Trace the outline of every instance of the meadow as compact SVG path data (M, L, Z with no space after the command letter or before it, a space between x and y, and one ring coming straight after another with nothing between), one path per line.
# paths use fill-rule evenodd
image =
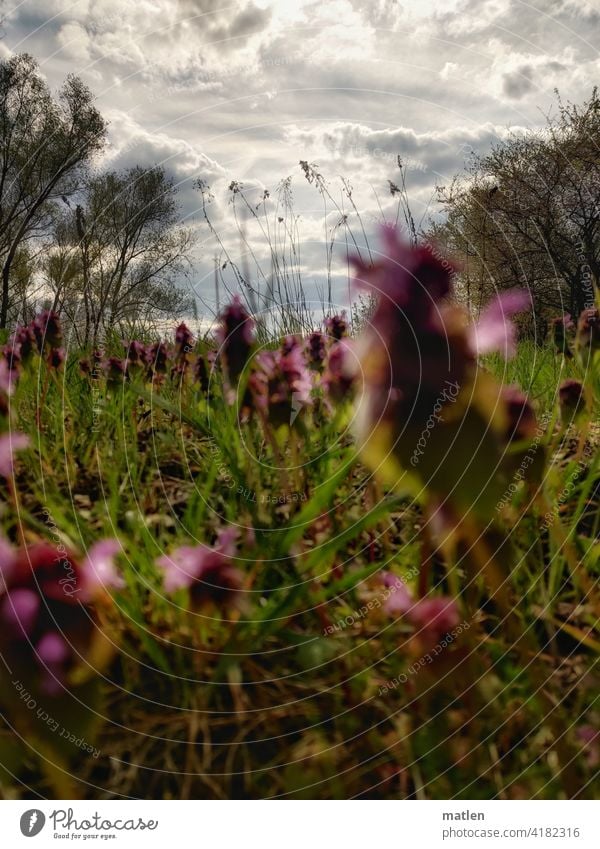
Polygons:
M3 433L0 437L2 557L0 790L5 798L300 798L523 799L598 798L600 735L598 696L599 614L598 311L592 306L576 328L568 318L556 317L552 339L516 342L511 316L528 308L521 293L496 300L475 327L452 297L452 275L426 247L410 250L389 236L386 258L355 273L379 301L371 318L358 333L346 316L331 316L313 334L272 339L238 299L223 309L218 332L198 340L181 324L168 341L107 339L102 351L76 350L55 316L47 313L12 334L0 363Z

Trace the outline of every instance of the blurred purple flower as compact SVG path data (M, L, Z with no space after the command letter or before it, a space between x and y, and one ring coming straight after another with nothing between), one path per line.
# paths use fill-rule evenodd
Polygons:
M90 548L82 565L83 588L86 599L93 599L101 589L123 589L126 585L115 564L115 558L122 550L121 543L115 539L106 539L94 543Z
M226 375L231 385L236 384L249 358L254 341L254 331L255 323L241 302L240 298L236 295L220 316L220 325L216 334L220 347L220 354L223 360Z
M8 479L12 477L13 471L14 453L28 447L30 443L29 437L21 433L15 432L11 432L0 435L0 476Z
M469 327L471 344L475 353L480 354L497 351L504 355L507 359L513 357L516 352L516 328L511 320L512 316L531 307L531 299L529 293L522 289L514 289L499 294L484 308L478 321Z
M163 342L157 342L147 348L147 361L150 371L157 375L164 374L167 368L168 354L166 346Z
M16 634L22 633L25 638L35 625L40 605L40 597L34 590L25 588L16 588L10 592L6 593L0 604L0 618L6 628L13 629Z
M517 387L508 386L502 388L500 399L501 406L506 416L506 426L504 438L507 443L513 441L520 441L533 438L537 430L537 423L534 410L527 396Z
M324 362L326 354L326 336L319 331L311 333L307 341L307 352L309 365L315 369L320 369Z
M594 307L583 310L579 317L577 325L576 341L576 345L579 356L585 361L590 353L600 348L600 309Z
M322 379L322 385L327 396L336 403L340 403L348 398L351 394L355 384L357 371L357 361L352 349L352 344L350 340L342 340L333 344L328 354L326 367Z
M576 734L584 749L589 768L595 768L600 765L600 731L590 725L582 725L577 729Z
M248 388L256 407L265 414L271 424L277 427L286 424L293 425L299 413L311 403L312 381L305 362L302 349L296 345L286 355L280 351L263 351L256 358L255 366L249 378Z
M81 603L90 600L80 590L85 589L85 581L82 568L77 559L63 547L41 542L8 553L10 561L7 568L2 568L5 586L0 586L0 650L13 667L26 674L34 687L38 687L50 695L58 695L70 671L78 662L80 655L88 656L93 653L93 645L100 640L99 627L93 607ZM32 680L32 674L37 672L37 681ZM0 551L4 563L6 552Z
M185 323L183 322L176 328L175 335L175 339L176 355L181 358L192 352L195 344L194 338L191 332Z
M405 583L399 577L388 572L382 574L383 584L389 592L383 606L386 613L392 616L401 616L407 614L414 603L411 595Z
M195 546L182 546L170 554L160 557L157 562L163 573L164 590L169 594L181 588L189 588L194 601L201 602L208 600L224 600L230 598L241 590L243 583L243 573L233 564L236 551L235 541L237 537L237 528L228 528L221 532L214 547L210 547L202 544Z
M552 319L551 324L551 335L553 343L558 353L563 354L568 358L573 357L568 342L568 337L573 333L575 326L569 314L564 314L563 316Z
M64 348L52 348L48 357L48 364L51 368L55 369L59 369L64 362L66 356Z
M59 348L62 344L62 331L59 316L54 312L50 310L46 310L38 315L30 325L40 355L46 345L51 348Z
M559 389L559 403L562 422L566 425L581 414L585 410L586 404L586 398L583 384L579 381L575 379L567 379L560 384Z
M208 394L210 380L209 373L209 368L207 363L207 359L203 354L198 354L195 361L193 374L195 383L198 383L203 394Z
M434 644L459 624L459 615L455 600L447 597L422 598L412 606L407 615L415 627L419 629L417 636L429 644Z
M10 367L8 361L3 357L0 361L0 390L2 391L8 396L12 395L14 391L14 388L18 378L18 373L16 369Z
M324 324L327 335L332 339L336 341L340 340L348 335L348 324L344 312L340 315L336 315L326 318Z

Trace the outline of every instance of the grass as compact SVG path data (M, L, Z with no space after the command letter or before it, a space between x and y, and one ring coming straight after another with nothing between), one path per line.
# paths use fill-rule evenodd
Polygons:
M1 787L4 797L51 796L67 788L74 796L166 798L589 798L597 794L595 753L583 747L578 728L598 725L599 608L596 586L599 571L597 434L544 432L544 448L552 458L537 492L519 485L494 529L500 550L512 549L514 567L502 577L512 605L511 622L492 597L483 575L471 572L458 551L450 564L426 549L421 508L407 495L385 492L361 464L350 436L352 405L315 412L300 430L281 428L270 441L256 419L242 425L216 385L208 398L193 381L110 385L81 375L74 355L60 373L49 375L41 361L24 371L11 402L14 426L32 435L32 445L16 465L16 502L7 491L2 523L8 538L59 540L80 553L100 538L119 537L125 551L119 562L126 583L104 615L103 626L116 649L101 673L97 703L80 696L87 712L97 711L93 732L97 758L74 746L67 749L56 772L43 768L34 717L28 746L15 740L11 715L0 737ZM216 604L192 610L185 590L166 596L155 560L182 545L213 542L218 526L231 523L241 528L240 562L246 580L245 606L229 610ZM382 569L402 578L414 593L447 593L458 586L461 627L442 648L423 644L403 620L388 616L382 609ZM488 357L484 364L505 383L519 383L533 398L539 413L552 411L565 370L552 350L524 343L511 363ZM583 468L576 475L585 445L590 445Z

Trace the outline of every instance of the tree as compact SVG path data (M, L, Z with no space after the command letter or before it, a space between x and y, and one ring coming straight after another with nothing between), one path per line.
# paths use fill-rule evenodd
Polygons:
M136 166L121 172L112 171L91 176L87 181L81 202L75 209L65 212L55 227L54 246L45 263L46 279L55 294L55 306L68 317L81 344L96 344L108 331L127 328L129 333L154 325L161 319L186 310L190 305L190 298L177 284L184 271L193 242L191 231L178 225L177 189L161 167L145 168Z
M80 187L82 178L93 155L102 149L105 138L106 124L94 106L91 93L78 77L69 76L55 99L39 73L36 61L26 53L0 61L0 265L1 271L0 328L6 327L11 303L11 272L20 249L29 241L47 234L53 218L55 202L70 196Z
M600 278L600 151L597 142L600 132L600 99L595 88L590 99L580 107L559 102L558 116L543 130L510 137L483 156L475 157L465 177L455 179L449 188L439 189L439 196L446 213L446 221L435 228L435 233L463 262L462 284L471 306L474 294L477 301L488 294L490 289L524 285L531 290L536 316L542 323L546 314L566 310L575 315L594 302L593 280Z

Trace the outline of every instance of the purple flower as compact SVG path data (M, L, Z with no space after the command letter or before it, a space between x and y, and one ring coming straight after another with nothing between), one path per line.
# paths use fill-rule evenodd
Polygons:
M537 425L535 413L526 395L518 387L503 387L501 394L501 405L506 417L506 425L504 436L505 442L520 441L534 438L537 429Z
M0 603L0 618L7 629L14 629L15 634L22 634L26 638L28 633L32 630L37 618L41 603L39 595L33 589L23 588L17 588L5 594Z
M82 571L84 588L84 596L88 599L94 598L101 589L122 589L127 585L115 565L115 558L122 550L121 543L115 539L106 539L94 543L90 548L82 565Z
M0 534L0 594L4 588L5 589L15 567L16 561L16 554L10 543Z
M257 408L266 415L270 423L276 427L283 425L292 426L298 416L311 402L312 381L300 346L295 346L286 355L280 351L264 351L257 356L256 363L248 382L249 392Z
M299 336L290 334L285 336L282 341L281 346L281 353L284 355L290 354L294 349L301 347L301 341Z
M336 315L326 318L324 323L326 332L329 337L336 341L340 340L344 337L348 335L348 324L344 312L340 315Z
M50 695L58 695L70 672L77 664L80 655L89 656L94 654L94 646L101 637L94 608L88 605L89 599L85 592L84 570L76 558L63 547L40 542L10 553L5 542L1 547L3 586L0 586L0 650L12 668L18 669L37 687Z
M11 368L7 360L3 358L0 361L0 391L4 392L7 396L11 396L14 391L14 387L18 378L18 373L16 369Z
M30 326L34 338L40 355L46 345L52 348L57 348L61 346L62 342L62 331L59 317L54 311L46 310L38 315L33 321Z
M28 447L30 442L29 437L21 433L15 432L11 432L0 435L0 476L8 479L12 477L13 471L14 453Z
M236 295L231 303L224 311L220 317L221 324L217 332L217 339L220 344L220 353L223 360L225 372L229 381L232 386L236 384L249 358L254 341L254 322L241 302L240 298Z
M322 386L331 400L340 403L350 397L355 385L357 369L356 357L353 352L350 340L343 340L333 344L327 358L327 364L322 379Z
M127 366L145 366L148 362L148 350L144 344L136 340L131 340L133 341L123 343L126 353Z
M235 541L238 531L234 528L228 528L220 533L215 546L211 547L202 544L195 546L182 546L170 554L160 557L157 562L163 573L163 580L165 591L171 593L184 588L190 589L193 601L200 603L210 600L227 600L232 598L241 590L243 583L243 573L233 564L236 551Z
M383 584L388 591L386 599L383 606L386 613L392 616L401 616L407 614L414 603L410 593L405 583L398 577L388 572L382 574Z
M458 609L454 600L446 597L435 597L437 598L422 599L412 606L407 615L415 627L419 629L417 636L428 645L434 645L454 628L458 625L459 621Z
M150 372L157 376L165 373L167 368L168 354L166 346L163 342L156 342L147 349L147 364L148 362Z
M65 350L62 348L52 348L48 356L48 365L52 368L58 370L65 360Z
M318 331L314 331L308 338L307 345L308 360L311 367L317 370L321 368L324 362L326 354L326 336L322 333Z
M475 353L480 354L497 351L504 355L507 359L513 357L516 352L516 328L510 319L514 315L530 308L531 304L530 294L525 290L519 289L513 289L499 294L486 306L477 322L470 326L470 338L472 347Z
M559 391L559 402L561 417L563 424L567 425L585 411L586 403L585 393L583 384L579 381L575 379L567 379L560 384Z
M568 342L568 337L571 336L575 326L569 314L564 314L563 316L552 319L551 324L551 335L553 343L558 353L563 354L568 358L573 357Z
M127 361L115 356L110 356L104 365L108 384L115 386L122 384L127 374Z
M10 338L5 350L9 348L18 352L18 360L26 361L31 356L35 342L35 337L31 326L20 325L14 332Z
M209 376L209 368L207 362L207 358L201 354L198 354L195 360L193 374L195 383L198 383L203 394L208 394L209 386L210 381Z
M580 357L585 363L590 353L600 348L600 309L593 307L582 311L578 320L576 338L575 344Z
M367 286L379 299L379 307L376 312L384 311L394 304L402 309L411 318L424 317L428 315L432 305L450 293L452 278L455 272L454 266L446 260L439 258L438 253L433 245L421 245L414 248L402 241L400 234L396 228L386 226L381 229L386 252L382 253L383 258L369 265L354 257L352 261L357 270L356 283L360 286Z
M443 300L450 292L452 268L449 263L438 260L427 246L413 249L404 246L386 229L389 255L372 267L362 266L360 284L369 285L377 298L377 304L371 320L359 338L356 348L357 358L362 373L364 390L358 415L359 439L369 438L375 426L382 424L399 431L411 422L423 424L448 384L463 386L467 372L473 372L476 360L465 332L464 316L461 310Z
M576 736L581 743L586 755L587 762L589 767L594 768L600 766L600 731L590 725L581 725L576 732Z
M175 332L175 339L176 353L179 358L183 357L192 352L195 344L193 335L185 323L182 322L177 328Z

